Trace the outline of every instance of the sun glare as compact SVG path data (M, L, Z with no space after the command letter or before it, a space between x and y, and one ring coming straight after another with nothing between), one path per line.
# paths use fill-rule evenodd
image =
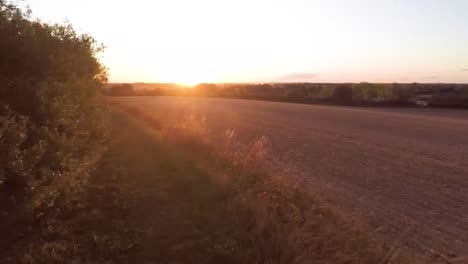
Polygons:
M160 75L161 77L160 81L163 82L175 83L188 88L191 88L201 83L211 83L220 82L219 74L212 70L207 67L202 67L205 65L200 65L197 67L192 67L173 69L168 69Z
M191 80L187 79L187 80L178 81L176 82L177 84L187 88L192 88L199 84L200 83L199 81Z

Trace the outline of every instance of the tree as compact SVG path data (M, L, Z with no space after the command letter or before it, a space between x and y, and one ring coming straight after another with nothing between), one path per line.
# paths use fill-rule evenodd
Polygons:
M393 95L396 101L400 104L405 104L409 103L412 98L416 95L416 90L411 87L407 85L403 85L398 83L393 83L392 86L393 91Z
M332 98L336 103L348 105L353 103L353 90L351 86L350 85L342 84L335 87Z
M12 208L25 212L26 219L45 219L54 209L68 206L85 186L90 172L99 158L103 148L103 140L105 135L98 98L98 91L102 89L107 79L106 69L99 61L96 55L104 49L91 36L77 34L70 25L50 25L30 19L29 12L0 0L0 165L0 210L8 210ZM15 212L6 212L10 215Z
M216 96L218 92L218 87L216 84L208 83L200 83L202 84L197 84L194 88L195 93L202 96Z
M115 96L127 96L134 95L134 87L130 84L116 84L111 87L109 91L109 94Z

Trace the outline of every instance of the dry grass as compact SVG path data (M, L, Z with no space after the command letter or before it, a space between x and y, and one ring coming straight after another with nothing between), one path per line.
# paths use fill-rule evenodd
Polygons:
M199 176L190 180L194 190L213 194L221 199L197 200L201 197L194 197L182 207L192 207L203 206L197 209L198 219L192 221L206 221L194 225L211 225L216 229L207 232L220 232L221 239L206 238L195 242L189 239L186 246L183 234L172 234L177 244L182 244L180 254L191 255L194 248L207 243L212 247L220 249L207 253L216 256L224 256L223 261L229 260L233 263L417 263L416 259L400 252L399 248L387 245L372 235L363 224L350 221L347 215L337 210L321 200L317 192L301 182L280 172L276 176L266 173L268 150L268 138L261 137L251 142L248 147L240 145L233 130L227 130L221 142L212 142L210 133L205 124L205 117L183 112L176 118L165 119L160 117L156 118L143 110L121 104L117 107L127 112L142 126L155 128L149 132L165 149L177 154L178 163L187 162L191 164L185 173L192 173ZM183 189L173 195L185 196L187 191Z

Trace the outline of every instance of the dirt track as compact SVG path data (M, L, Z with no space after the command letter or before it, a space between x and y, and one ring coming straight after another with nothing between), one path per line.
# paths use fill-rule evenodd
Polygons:
M269 138L273 155L283 166L293 168L303 177L323 190L324 195L339 206L358 212L379 232L406 245L426 252L431 249L446 255L468 256L468 111L436 109L366 109L220 99L190 99L163 97L142 97L138 98L118 98L112 99L143 108L158 116L183 111L198 113L206 117L209 129L215 134L222 134L227 129L234 129L242 142L247 142L256 137L263 135Z

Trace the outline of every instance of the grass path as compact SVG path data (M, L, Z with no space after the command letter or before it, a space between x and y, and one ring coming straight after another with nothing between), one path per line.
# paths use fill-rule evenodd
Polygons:
M215 186L209 179L208 175L196 167L193 162L160 144L151 132L140 127L135 121L120 113L114 111L112 123L112 138L111 148L108 156L111 160L108 164L117 164L120 168L120 174L124 174L130 183L132 190L138 190L133 195L135 203L131 215L131 222L138 228L141 244L134 257L136 262L139 260L151 263L240 263L241 259L236 258L234 253L231 239L226 235L236 233L236 222L229 214L225 206L227 195L222 189ZM99 173L103 173L110 168L103 167Z

